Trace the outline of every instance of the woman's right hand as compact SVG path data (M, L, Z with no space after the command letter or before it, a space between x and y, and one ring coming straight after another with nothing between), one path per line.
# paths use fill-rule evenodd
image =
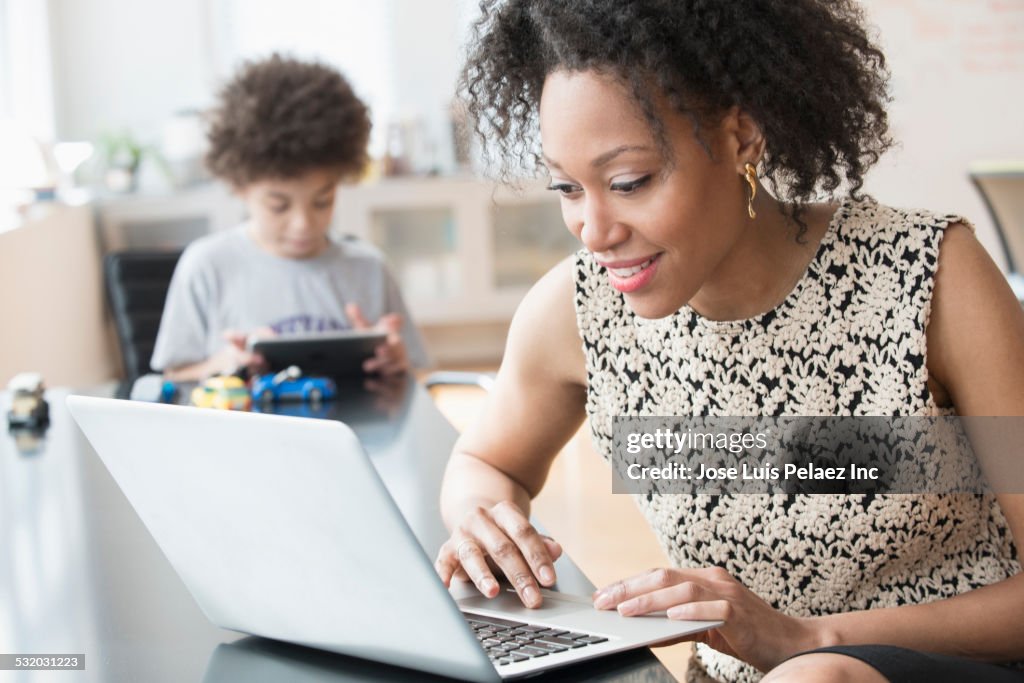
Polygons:
M469 578L486 598L494 598L501 590L495 573L505 573L525 606L532 608L540 607L542 600L539 588L555 585L556 577L553 564L562 553L562 547L551 538L540 534L532 525L519 506L509 501L503 501L489 508L477 507L464 516L438 554L435 567L445 585L449 586L453 578Z

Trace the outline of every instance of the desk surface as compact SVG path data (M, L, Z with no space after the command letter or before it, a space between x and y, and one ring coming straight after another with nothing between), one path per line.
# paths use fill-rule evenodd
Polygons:
M53 421L36 453L21 453L11 435L0 432L0 599L0 653L85 653L86 671L0 673L0 681L147 681L268 681L441 680L405 670L218 629L207 621L64 408L65 391L47 392ZM292 405L280 412L345 420L356 432L420 541L431 557L446 537L438 509L438 493L443 470L456 435L423 388L411 382L384 396L348 387L343 398L315 412L307 406ZM649 651L642 650L560 670L551 677L558 680L674 680ZM586 595L593 587L567 557L557 563L560 590ZM6 414L9 398L0 393L0 413ZM113 389L82 393L111 395Z

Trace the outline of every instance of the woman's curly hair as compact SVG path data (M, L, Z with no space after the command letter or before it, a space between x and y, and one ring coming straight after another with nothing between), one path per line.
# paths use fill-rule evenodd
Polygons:
M354 93L348 81L336 70L320 63L306 62L275 54L266 59L246 62L220 92L217 106L209 113L207 134L210 146L204 161L212 173L237 187L262 179L295 177L315 168L334 168L344 177L358 176L368 161L367 146L371 124L367 107Z
M655 114L655 99L663 94L670 105L695 122L698 139L709 149L700 132L734 105L751 114L759 124L767 142L761 170L773 190L798 208L821 191L831 193L845 181L855 197L862 186L864 174L892 144L886 114L888 73L884 56L867 35L862 12L852 0L528 0L483 0L459 86L471 120L484 145L485 157L496 164L501 178L507 180L523 169L535 169L540 162L537 135L537 111L545 77L555 70L593 70L613 75L631 91L663 150L669 149L664 127Z

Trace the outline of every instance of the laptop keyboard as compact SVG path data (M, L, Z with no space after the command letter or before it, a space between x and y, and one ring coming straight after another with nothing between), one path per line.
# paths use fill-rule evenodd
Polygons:
M484 648L492 662L500 666L511 664L600 643L606 642L608 638L581 632L576 632L464 612L464 616Z

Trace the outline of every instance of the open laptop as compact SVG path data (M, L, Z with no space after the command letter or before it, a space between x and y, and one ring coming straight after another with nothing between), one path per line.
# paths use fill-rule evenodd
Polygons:
M69 411L209 620L220 627L472 681L511 679L628 649L674 639L720 625L716 622L682 622L655 616L624 618L615 612L593 610L590 599L546 591L543 608L525 609L511 588L488 600L467 583L446 589L354 433L341 422L74 396L67 398Z

